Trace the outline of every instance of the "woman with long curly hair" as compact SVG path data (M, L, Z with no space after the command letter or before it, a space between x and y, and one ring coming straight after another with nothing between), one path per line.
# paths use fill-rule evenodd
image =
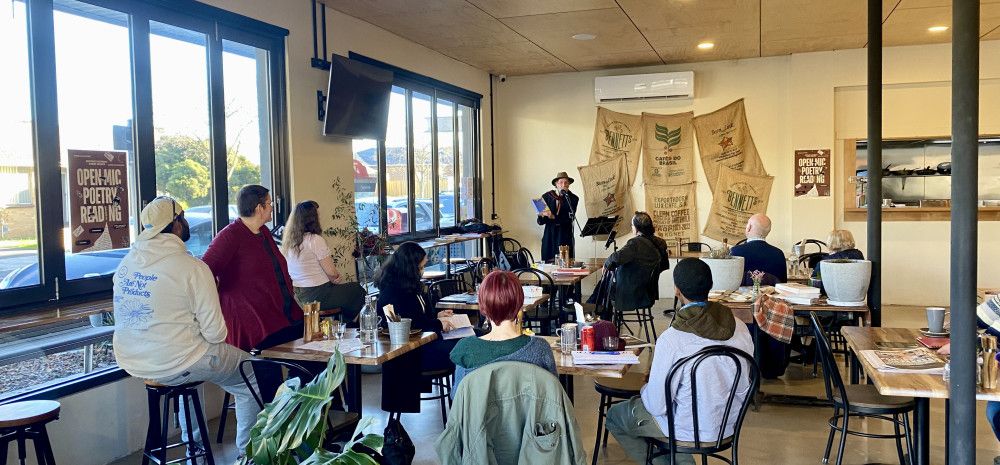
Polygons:
M329 247L323 237L318 211L319 205L316 201L308 200L297 204L285 227L281 249L287 261L289 273L292 279L295 297L302 304L315 301L319 302L321 310L336 310L340 319L345 322L353 322L357 317L363 305L366 292L357 282L344 282L334 263Z

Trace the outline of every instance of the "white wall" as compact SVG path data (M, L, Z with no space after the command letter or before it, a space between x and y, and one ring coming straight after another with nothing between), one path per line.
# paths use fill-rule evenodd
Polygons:
M565 170L579 180L577 166L587 165L597 106L592 98L594 76L686 70L695 71L696 97L692 100L606 104L611 110L637 114L641 112L672 113L693 110L696 115L712 111L739 98L745 98L749 125L767 171L775 177L768 213L775 222L769 241L789 252L791 244L805 237L824 239L833 227L849 228L865 251L865 222L844 222L842 212L842 166L837 137L864 137L865 120L864 107L843 104L839 115L835 109L835 91L865 90L866 50L848 50L755 59L649 67L621 70L511 77L495 91L497 136L497 186L501 219L510 235L538 253L542 228L536 225L528 199L551 188L549 183L554 173ZM887 99L884 118L885 138L950 134L950 92L941 92L942 81L950 81L950 44L885 49L884 81L892 87L909 88L913 99ZM883 302L891 304L940 305L948 303L949 222L885 222L883 229ZM833 148L836 169L832 180L834 198L795 198L793 194L793 155L795 149ZM997 236L1000 226L997 222L980 223L980 285L1000 285L995 262L988 259L1000 254ZM1000 78L1000 42L984 42L982 52L982 78ZM712 198L700 166L696 160L699 227L704 228ZM984 90L981 127L983 133L998 132L1000 112ZM606 256L602 245L578 238L577 256ZM641 183L636 183L632 190L638 209L645 205ZM668 286L672 281L664 274L660 286Z
M322 208L321 220L327 221L334 206L331 184L337 176L352 187L353 172L351 140L322 137L321 124L316 118L315 92L326 88L327 73L309 66L312 55L311 5L308 0L203 0L209 4L288 29L290 33L286 41L286 67L292 194L292 203L308 199L318 200ZM57 462L78 465L102 465L141 449L145 436L147 417L144 389L140 380L128 379L63 398L61 419L49 427ZM484 95L481 112L485 173L489 175L489 78L488 74L359 20L328 9L327 14L329 52L344 55L353 51ZM212 387L206 397L206 413L210 419L218 415L221 393ZM488 178L484 183L484 198L489 199L490 185ZM9 453L9 462L14 463L16 459L13 447ZM489 214L489 203L484 203L484 211ZM354 267L348 260L344 267Z

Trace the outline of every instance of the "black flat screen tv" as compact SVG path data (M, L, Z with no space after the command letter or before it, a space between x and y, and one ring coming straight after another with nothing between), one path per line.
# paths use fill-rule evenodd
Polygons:
M333 55L331 65L324 121L324 136L341 136L382 140L386 139L390 95L393 78L393 72L341 56Z

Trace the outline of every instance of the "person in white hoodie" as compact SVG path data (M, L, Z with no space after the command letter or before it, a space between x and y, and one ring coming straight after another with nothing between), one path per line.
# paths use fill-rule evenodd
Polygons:
M141 209L140 218L143 229L120 264L114 277L113 302L116 323L113 341L114 352L119 366L133 376L170 386L200 381L212 382L235 397L237 426L236 445L241 452L247 447L250 431L260 410L239 373L238 364L250 357L247 353L226 343L227 329L222 313L214 277L206 264L191 255L184 244L191 236L183 209L170 197L158 197ZM252 370L247 370L251 382L256 383Z

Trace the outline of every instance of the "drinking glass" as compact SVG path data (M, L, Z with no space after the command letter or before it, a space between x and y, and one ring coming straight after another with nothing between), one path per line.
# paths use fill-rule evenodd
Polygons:
M603 338L603 346L604 350L613 351L617 351L619 346L619 337L615 336L607 336Z
M335 334L336 332L336 339L338 340L343 339L346 333L347 326L345 322L337 321L336 329Z

